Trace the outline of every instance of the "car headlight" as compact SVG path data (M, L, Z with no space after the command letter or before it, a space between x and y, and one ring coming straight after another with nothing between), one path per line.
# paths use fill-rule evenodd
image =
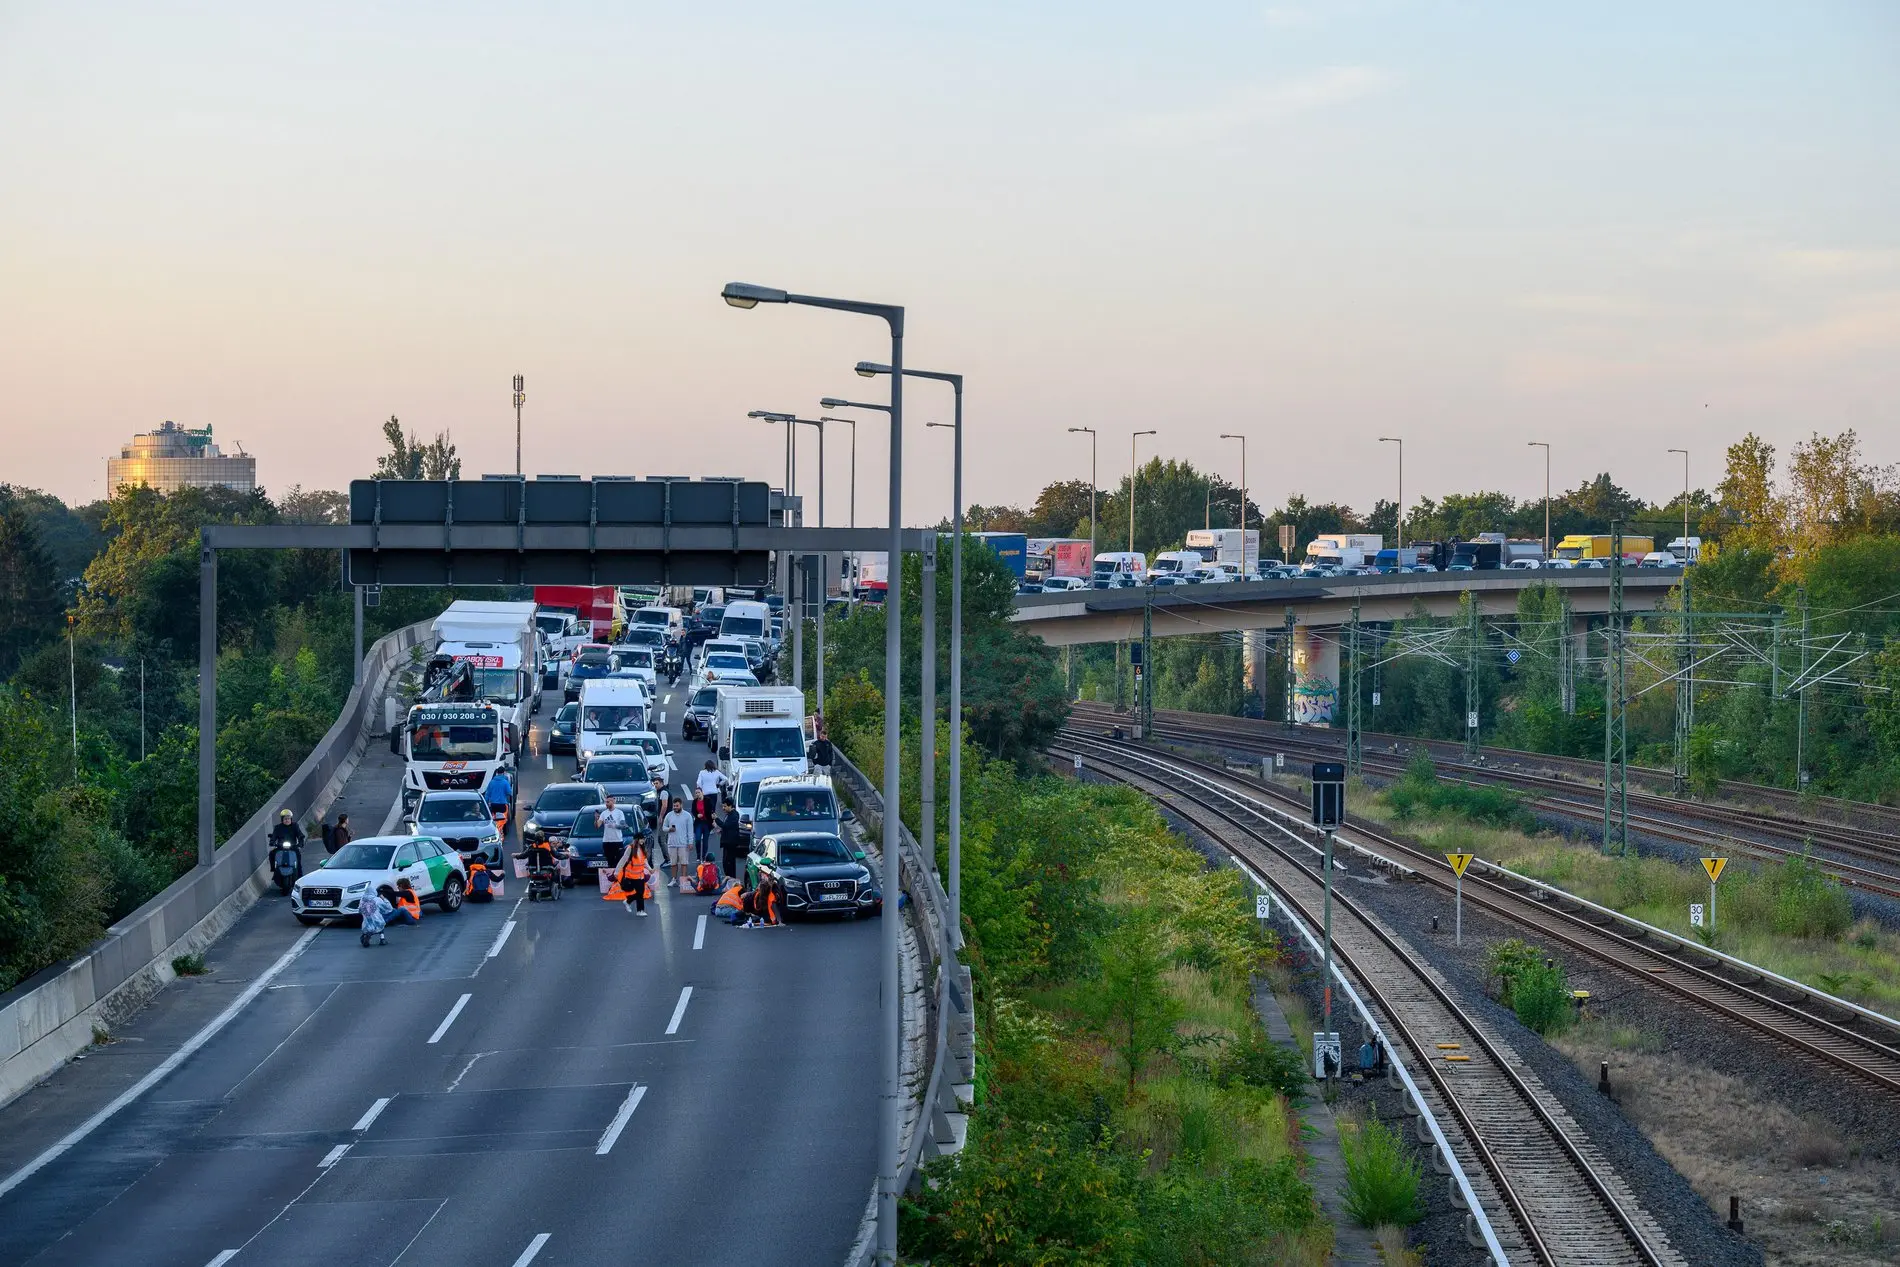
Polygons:
M372 882L364 881L348 886L345 892L349 894L359 894L370 888Z
M799 879L787 876L780 876L781 881L788 891L803 891L806 886L805 882Z

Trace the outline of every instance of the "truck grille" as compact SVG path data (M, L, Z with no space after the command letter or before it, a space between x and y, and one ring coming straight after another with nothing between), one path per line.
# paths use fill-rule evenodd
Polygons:
M422 775L425 785L432 790L478 790L484 780L481 772L462 771L452 772L424 771Z

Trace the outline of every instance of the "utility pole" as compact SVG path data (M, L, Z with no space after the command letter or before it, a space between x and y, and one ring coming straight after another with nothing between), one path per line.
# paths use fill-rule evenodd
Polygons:
M921 681L920 778L920 828L918 838L924 858L933 869L938 867L935 850L937 765L935 747L937 723L936 680L936 644L937 534L932 531L925 535L921 558L920 659Z
M1675 714L1673 792L1676 797L1683 798L1690 796L1690 742L1694 721L1693 677L1695 660L1691 582L1689 573L1685 570L1681 585L1682 619L1682 640L1678 656L1678 673Z
M523 471L521 449L521 410L525 401L524 376L516 373L513 377L513 403L516 414L516 476L520 477Z
M1085 433L1091 436L1090 521L1090 534L1091 556L1099 546L1097 523L1097 442L1095 429L1090 427L1068 427L1069 433Z
M1137 669L1136 686L1142 738L1152 740L1152 684L1153 672L1152 649L1152 615L1153 585L1148 585L1144 605L1140 664Z
M69 612L67 619L69 638L69 677L72 748L75 778L77 777L79 762L77 743L76 708L77 701L76 688L76 639L74 618Z
M1807 677L1810 666L1810 640L1811 624L1807 593L1804 585L1798 588L1801 620L1800 647L1800 676L1797 681L1797 708L1795 786L1797 793L1804 792L1809 781L1805 765L1805 742L1808 719L1807 695L1808 689Z
M1294 658L1295 630L1295 613L1289 606L1285 613L1281 653L1283 677L1283 725L1289 729L1296 723L1295 667Z
M1481 757L1479 721L1480 714L1479 654L1482 643L1482 632L1478 607L1479 599L1476 591L1468 591L1465 598L1468 603L1466 644L1467 655L1466 672L1466 701L1465 760L1475 764Z
M1609 597L1604 686L1605 715L1604 800L1602 838L1604 852L1627 852L1627 784L1626 673L1623 623L1623 538L1621 521L1613 521L1609 581Z
M1361 771L1363 726L1360 696L1361 659L1360 654L1360 604L1355 602L1352 608L1347 637L1348 671L1347 732L1347 766L1349 775L1358 775Z
M1157 433L1154 429L1131 432L1131 463L1128 540L1127 550L1132 553L1134 549L1136 491L1138 475L1138 467L1136 463L1136 439L1144 435L1152 436Z
M1576 670L1575 644L1571 629L1572 615L1568 590L1560 590L1559 639L1558 643L1560 708L1565 715L1574 715L1576 706L1575 674Z

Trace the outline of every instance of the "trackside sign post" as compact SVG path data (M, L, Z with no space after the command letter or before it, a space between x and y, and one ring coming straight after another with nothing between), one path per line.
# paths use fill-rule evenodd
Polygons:
M1332 906L1334 837L1344 818L1345 767L1343 763L1319 762L1312 765L1312 822L1324 832L1322 863L1324 894L1323 1028L1331 1034L1333 970L1332 965ZM1317 1042L1315 1052L1316 1066L1320 1058Z
M1712 935L1716 929L1716 884L1726 865L1727 859L1723 857L1702 857L1700 860L1710 880L1710 894L1708 906L1708 925Z
M1455 880L1455 945L1462 946L1462 879L1474 855L1469 852L1463 853L1448 853L1444 856L1454 872Z

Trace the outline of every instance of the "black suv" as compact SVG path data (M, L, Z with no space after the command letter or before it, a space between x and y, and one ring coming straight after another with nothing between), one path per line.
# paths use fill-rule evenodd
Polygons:
M881 891L861 852L856 852L836 834L813 832L785 832L762 838L746 861L752 879L769 873L781 882L787 915L878 915L882 913Z
M681 720L681 732L683 741L706 737L716 708L717 696L717 686L703 686L694 693Z

